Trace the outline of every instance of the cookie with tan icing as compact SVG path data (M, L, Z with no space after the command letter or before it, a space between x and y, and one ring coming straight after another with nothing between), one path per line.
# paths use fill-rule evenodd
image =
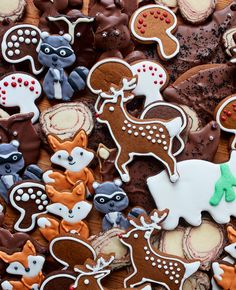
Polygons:
M24 13L26 5L26 1L24 0L10 0L12 1L5 0L1 0L0 5L0 21L2 21L6 19L9 19L13 21L17 21L17 20L21 19Z

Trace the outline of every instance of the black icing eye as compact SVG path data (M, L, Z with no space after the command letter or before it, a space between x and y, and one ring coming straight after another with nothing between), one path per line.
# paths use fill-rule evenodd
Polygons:
M33 264L37 264L37 261L33 261Z
M78 206L79 211L80 209L80 207Z
M83 152L80 152L80 156L83 156Z
M62 57L66 56L66 51L62 49L59 51L59 53Z
M58 155L58 158L61 159L61 155Z
M62 209L63 208L59 208L60 212Z
M18 268L17 265L16 267L15 265L14 270L16 270L17 272Z
M111 199L114 201L120 201L124 199L125 197L125 195L121 194L117 194Z

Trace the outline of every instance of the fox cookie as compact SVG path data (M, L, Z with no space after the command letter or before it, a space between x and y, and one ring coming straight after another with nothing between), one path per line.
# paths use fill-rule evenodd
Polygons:
M94 157L94 152L93 152L87 148L88 138L84 130L80 130L72 139L68 139L62 140L57 137L53 135L48 135L47 138L48 142L54 153L51 158L52 163L60 166L66 170L62 172L50 170L46 171L43 175L43 179L45 183L51 185L58 190L71 190L78 181L83 181L87 187L87 191L90 193L94 192L92 185L94 181L94 177L92 172L87 168L93 159Z
M3 290L27 290L38 289L44 277L42 272L45 259L42 255L37 255L34 245L28 240L23 247L22 251L13 253L14 254L8 254L4 251L0 251L0 257L4 262L8 264L6 271L9 274L21 276L21 280L6 280L1 282L1 286Z
M37 222L39 227L40 231L45 238L50 241L54 237L60 234L65 234L70 233L79 235L87 239L89 235L89 230L87 225L81 220L85 219L90 212L92 208L92 204L85 200L86 194L86 190L83 182L81 182L73 188L72 192L58 192L53 186L47 185L46 188L47 193L51 201L51 204L47 206L47 212L62 218L59 222L51 216L45 216L39 217Z
M132 36L138 41L144 43L151 43L155 42L159 45L157 47L159 56L163 59L167 60L172 58L178 54L180 47L179 43L177 39L173 34L177 27L177 18L175 14L168 8L164 6L156 5L147 5L142 7L135 11L131 18L130 23L130 27Z

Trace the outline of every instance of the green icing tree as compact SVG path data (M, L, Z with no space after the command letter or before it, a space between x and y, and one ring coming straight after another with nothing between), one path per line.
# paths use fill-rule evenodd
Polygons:
M215 185L215 191L211 199L210 200L210 204L213 206L218 206L225 193L225 198L226 202L233 202L236 198L234 188L236 185L236 179L232 173L228 164L223 164L219 166L221 171L221 176L218 180Z

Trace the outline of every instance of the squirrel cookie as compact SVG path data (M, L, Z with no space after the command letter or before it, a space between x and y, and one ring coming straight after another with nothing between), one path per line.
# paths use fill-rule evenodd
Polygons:
M127 277L124 281L124 287L133 287L141 285L145 282L150 282L163 285L168 289L181 290L184 281L190 276L197 271L200 265L199 261L190 262L180 257L163 253L153 247L150 240L154 230L160 231L162 228L162 224L168 215L168 209L161 211L155 210L151 212L149 216L142 214L137 218L131 219L130 220L131 227L125 233L120 235L121 242L129 248L131 257L132 266L134 270L132 274Z
M180 47L179 42L173 34L177 28L177 18L175 14L168 8L164 6L156 5L147 5L142 7L135 11L131 18L130 23L130 27L132 36L138 41L142 43L157 43L157 48L159 56L164 60L168 60L174 57L178 54Z

